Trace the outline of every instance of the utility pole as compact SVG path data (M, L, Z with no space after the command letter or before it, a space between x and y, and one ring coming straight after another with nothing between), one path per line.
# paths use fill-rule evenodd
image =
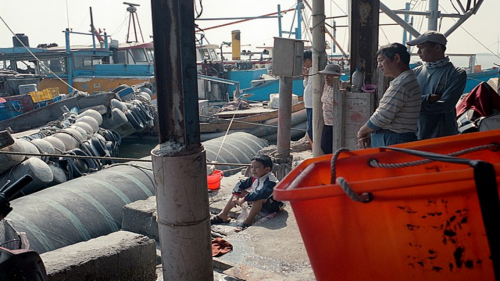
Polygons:
M323 114L321 98L324 82L322 75L319 74L319 71L324 69L326 65L326 52L325 29L325 9L324 0L314 0L312 6L313 40L312 44L313 48L312 59L312 73L317 75L312 76L313 82L313 118L312 122L313 130L313 156L316 157L324 154L321 148L321 135L324 123L323 118Z
M363 84L376 84L377 62L376 54L378 47L379 25L379 18L380 0L351 0L350 23L350 36L351 40L350 47L350 58L351 62L350 73L351 77L357 66L364 74L364 79Z
M200 140L197 85L194 13L194 0L158 0L151 1L155 56L155 75L159 120L159 145L151 151L155 184L157 207L157 214L164 280L213 280L210 227L206 169L206 154Z

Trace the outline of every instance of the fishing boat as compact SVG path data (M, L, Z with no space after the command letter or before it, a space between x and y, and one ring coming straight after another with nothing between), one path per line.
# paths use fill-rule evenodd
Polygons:
M203 115L200 124L200 131L202 140L205 140L225 135L225 134L237 132L245 132L272 142L276 142L277 138L278 118L278 111L277 106L272 107L273 98L270 103L265 103L259 102L249 103L242 109L238 106L238 102L234 102L229 105L224 105L216 108L216 112L207 115ZM298 139L304 136L306 127L307 118L305 108L303 102L297 102L292 105L291 114L291 139ZM234 107L235 110L223 111L227 107Z

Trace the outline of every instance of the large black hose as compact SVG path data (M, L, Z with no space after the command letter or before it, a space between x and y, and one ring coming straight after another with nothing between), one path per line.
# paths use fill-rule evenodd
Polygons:
M129 162L110 167L88 175L74 179L14 200L11 203L13 210L9 216L18 231L26 232L31 248L41 253L108 234L121 229L123 210L125 205L138 200L143 200L154 195L154 189L153 174L151 170L151 163L139 162ZM219 152L223 137L203 142L207 156L207 160L216 160L223 162L249 164L252 157L261 149L267 145L266 141L245 133L235 133L227 136ZM218 166L217 169L227 170L235 168L234 166ZM236 173L228 171L225 175Z

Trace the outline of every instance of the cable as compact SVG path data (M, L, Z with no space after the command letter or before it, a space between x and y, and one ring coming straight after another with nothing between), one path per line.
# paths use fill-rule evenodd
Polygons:
M467 30L461 25L460 26L461 30L462 29L478 43L486 49L486 50L497 58L500 59L500 56L499 56L492 51L485 45L482 43ZM440 5L439 5L441 9L447 13L449 13ZM456 21L453 17L452 20L456 22Z

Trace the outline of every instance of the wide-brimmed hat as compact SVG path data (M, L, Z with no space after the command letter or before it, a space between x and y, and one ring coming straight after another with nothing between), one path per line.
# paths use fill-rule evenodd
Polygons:
M337 75L339 76L344 75L341 70L341 68L339 65L335 64L329 64L327 65L326 65L325 69L321 71L319 71L319 73L324 74L328 74Z
M446 37L443 34L436 31L427 31L419 36L419 37L413 40L407 42L407 45L413 46L425 43L426 42L430 42L437 43L442 45L446 45L447 41Z

